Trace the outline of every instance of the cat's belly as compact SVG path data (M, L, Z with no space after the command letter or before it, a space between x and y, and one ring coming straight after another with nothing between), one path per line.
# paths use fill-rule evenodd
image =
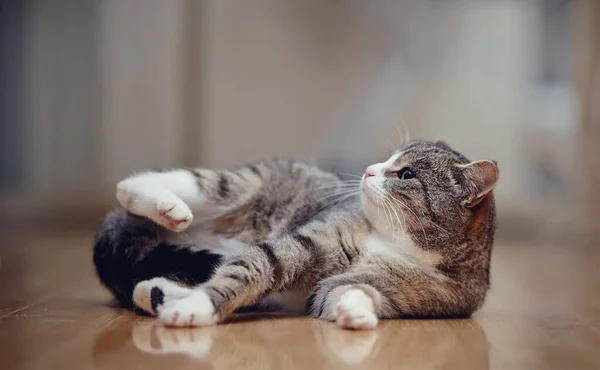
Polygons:
M199 228L188 230L185 234L177 233L168 234L167 241L171 243L181 244L183 243L188 244L188 248L192 250L209 250L213 253L221 255L225 257L229 257L241 254L247 246L247 244L239 240L225 237L218 235L214 235L207 231Z
M284 293L278 292L271 293L259 303L269 305L274 305L278 307L278 309L286 313L299 315L306 314L306 302L310 293L306 291L301 291L289 291Z

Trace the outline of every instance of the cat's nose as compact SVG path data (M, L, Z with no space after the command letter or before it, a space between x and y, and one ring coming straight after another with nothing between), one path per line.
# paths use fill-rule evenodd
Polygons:
M364 176L366 178L370 177L375 176L375 172L371 165L366 170Z

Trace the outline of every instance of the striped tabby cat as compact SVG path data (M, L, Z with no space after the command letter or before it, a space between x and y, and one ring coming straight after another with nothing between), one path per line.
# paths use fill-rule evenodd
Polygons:
M341 327L353 329L372 329L380 319L403 317L467 317L483 305L489 285L489 266L495 226L495 212L492 191L498 179L496 162L486 160L471 162L442 142L413 141L400 148L387 161L369 166L359 182L343 182L334 175L302 162L272 160L229 171L201 169L184 169L136 174L117 184L117 197L123 208L108 214L96 236L94 260L99 278L122 304L136 307L156 316L168 326L207 326L225 321L235 312L248 307L277 309L334 321Z

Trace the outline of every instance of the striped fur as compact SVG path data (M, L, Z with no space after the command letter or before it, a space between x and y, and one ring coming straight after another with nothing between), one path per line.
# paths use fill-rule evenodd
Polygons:
M158 315L167 325L182 326L207 325L227 320L235 311L249 307L274 307L334 321L343 327L358 329L372 328L379 319L406 316L468 316L482 305L489 285L489 262L493 238L495 213L492 191L497 179L497 166L491 161L472 162L443 144L415 141L404 146L387 161L369 168L372 173L353 188L345 184L334 175L309 165L292 161L272 160L232 170L185 169L137 174L121 182L117 188L117 197L124 207L109 214L97 234L94 257L99 278L122 303ZM409 166L417 176L399 180L397 171ZM146 282L153 277L163 277L160 288ZM189 289L189 294L182 294L182 284Z

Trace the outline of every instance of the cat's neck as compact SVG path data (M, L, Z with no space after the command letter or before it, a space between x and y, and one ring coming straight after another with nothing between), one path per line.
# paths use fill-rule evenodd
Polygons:
M366 237L365 245L368 252L374 254L388 258L392 258L399 262L408 263L417 266L429 268L435 266L441 261L442 257L437 253L425 250L419 247L407 233L397 233L389 235L378 231L377 229L373 229Z

